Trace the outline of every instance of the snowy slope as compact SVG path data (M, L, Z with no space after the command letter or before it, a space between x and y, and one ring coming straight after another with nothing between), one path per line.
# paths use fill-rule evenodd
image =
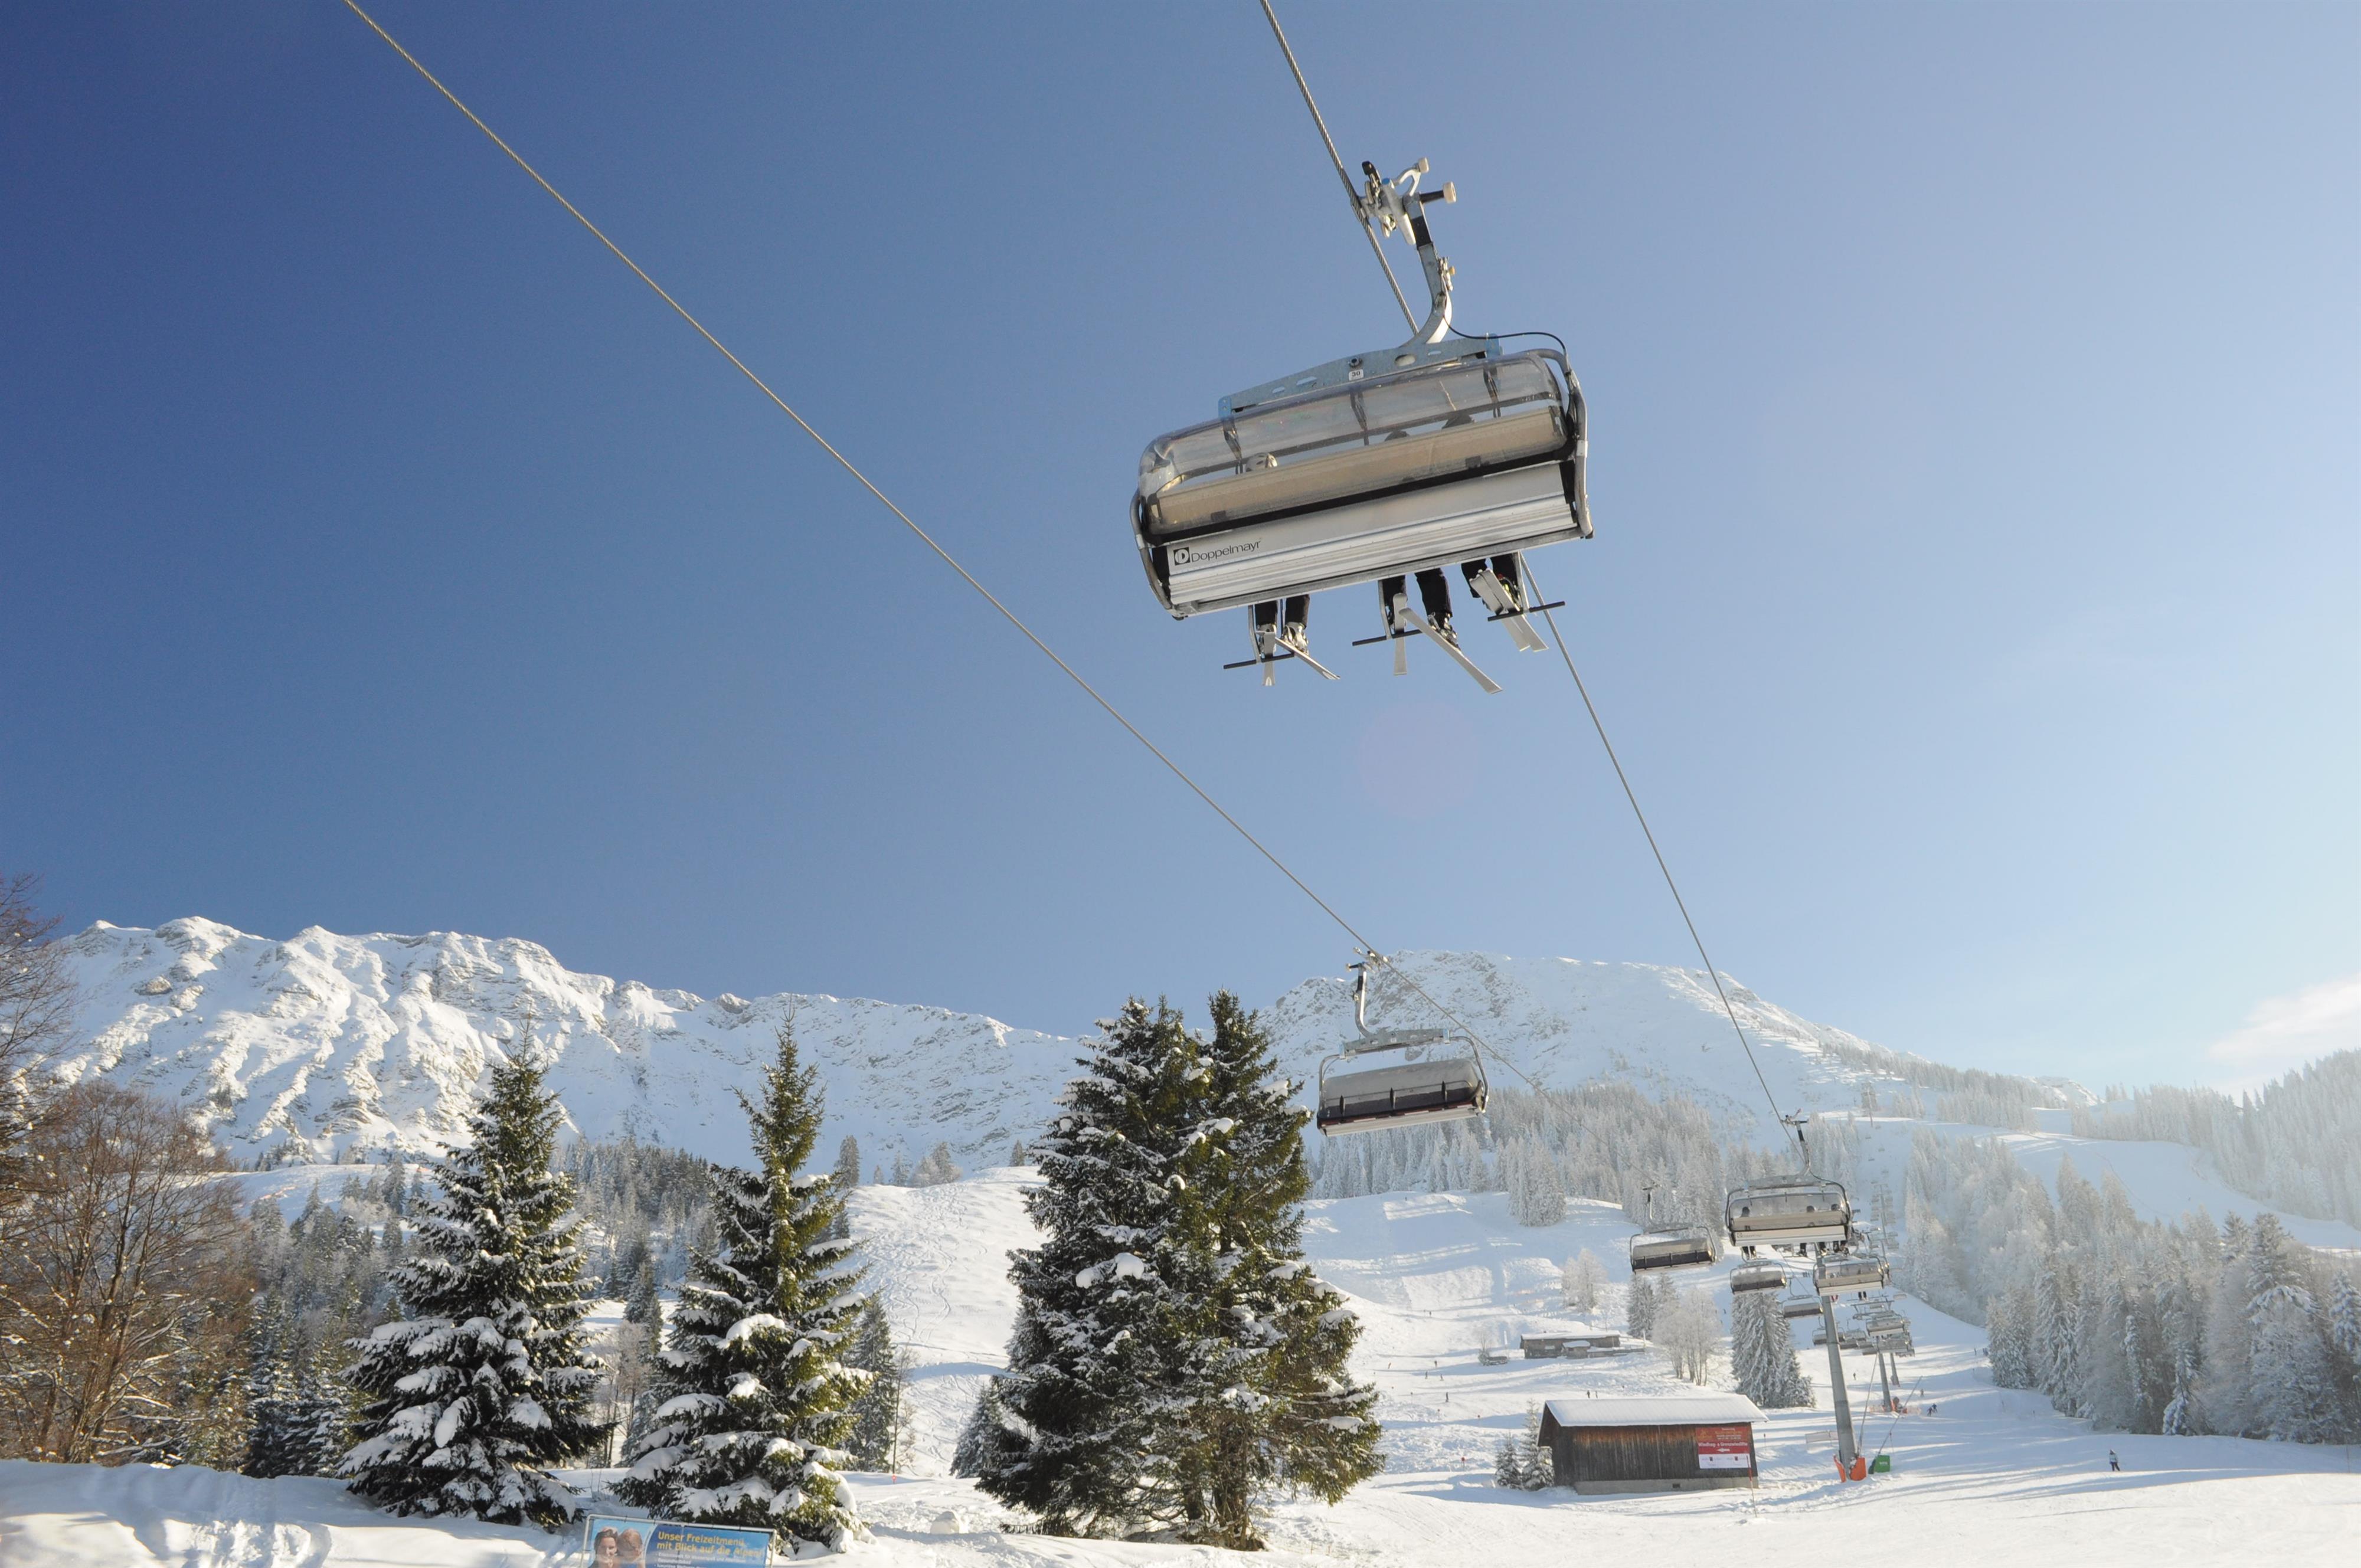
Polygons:
M68 1074L102 1073L191 1103L226 1145L248 1157L276 1148L323 1164L393 1145L423 1154L456 1136L482 1074L520 1039L529 1009L533 1040L577 1130L733 1156L744 1146L733 1091L750 1087L780 1025L790 1021L829 1091L830 1139L851 1132L873 1162L949 1140L965 1165L995 1164L1043 1125L1079 1052L1075 1040L940 1009L814 995L709 998L569 971L533 942L454 935L344 937L314 927L278 942L192 917L149 930L95 925L68 944L82 997L78 1044L62 1064ZM1703 973L1646 965L1405 952L1397 962L1537 1082L1567 1086L1612 1072L1657 1093L1686 1092L1763 1142L1775 1133ZM1864 1075L1820 1048L1853 1037L1795 1016L1739 988L1733 992L1783 1106L1827 1109L1857 1103ZM1352 1033L1348 984L1315 978L1268 1008L1285 1066L1307 1081L1333 1043ZM1390 976L1380 978L1373 1022L1423 1025L1442 1020Z
M568 971L535 943L455 935L343 937L314 927L280 943L193 918L148 930L96 926L69 942L82 998L78 1045L60 1064L69 1076L98 1072L192 1104L220 1141L243 1157L290 1145L290 1154L323 1162L392 1145L424 1154L456 1137L481 1077L521 1038L524 1017L576 1130L743 1157L746 1131L732 1091L754 1088L781 1024L789 1022L829 1094L829 1136L855 1134L873 1158L890 1160L898 1143L914 1161L942 1136L970 1157L1005 1160L1009 1143L1038 1131L1053 1090L1070 1075L1076 1051L1071 1041L941 1009L821 996L702 997Z
M1491 1447L1540 1399L1679 1392L1651 1352L1607 1361L1478 1363L1476 1349L1521 1329L1621 1326L1620 1243L1631 1231L1602 1205L1578 1204L1560 1226L1528 1230L1510 1223L1499 1194L1390 1195L1310 1204L1306 1243L1322 1273L1346 1293L1366 1327L1358 1371L1378 1383L1391 1467L1333 1508L1304 1501L1280 1505L1269 1525L1274 1551L1248 1560L1202 1549L1055 1541L999 1533L1003 1510L940 1471L976 1377L997 1361L1014 1309L1003 1255L1032 1235L1020 1204L1032 1173L1003 1169L920 1191L868 1188L856 1196L853 1221L898 1333L915 1353L920 1431L910 1475L855 1477L852 1489L878 1538L848 1559L885 1568L1030 1568L1036 1564L1371 1563L1534 1568L1584 1559L1722 1568L1734 1559L1825 1561L1841 1541L1891 1568L1935 1568L1963 1562L2125 1568L2158 1562L2347 1563L2361 1491L2353 1451L2246 1442L2096 1434L2030 1394L1993 1389L1982 1368L1977 1332L1905 1298L1919 1351L1905 1365L1913 1414L1863 1420L1866 1447L1893 1455L1894 1474L1850 1486L1833 1480L1824 1352L1806 1353L1823 1407L1772 1413L1759 1431L1760 1490L1615 1497L1503 1491L1489 1484ZM0 1463L0 1561L12 1568L522 1568L570 1562L569 1545L531 1531L395 1521L368 1513L328 1481L252 1481L191 1468L112 1470ZM1587 1245L1618 1280L1590 1324L1555 1307L1559 1263ZM1848 1376L1863 1402L1872 1373L1852 1356Z

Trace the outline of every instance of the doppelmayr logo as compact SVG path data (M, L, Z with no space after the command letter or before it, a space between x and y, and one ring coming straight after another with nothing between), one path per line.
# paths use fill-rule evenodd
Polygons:
M1259 549L1260 540L1248 540L1228 543L1211 549L1194 549L1186 545L1172 546L1170 556L1171 565L1175 569L1195 565L1208 565L1235 556L1252 554Z

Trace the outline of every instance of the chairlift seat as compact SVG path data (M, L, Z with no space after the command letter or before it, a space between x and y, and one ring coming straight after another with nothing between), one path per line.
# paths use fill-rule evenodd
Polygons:
M1851 1292L1883 1288L1889 1282L1890 1269L1885 1258L1846 1253L1822 1255L1815 1263L1814 1280L1817 1292L1825 1298Z
M1628 1245L1630 1266L1635 1274L1656 1270L1708 1266L1716 1260L1717 1253L1712 1234L1702 1226L1683 1226L1633 1235Z
M1807 1178L1794 1178L1741 1185L1728 1194L1725 1210L1726 1226L1732 1245L1743 1248L1768 1246L1775 1248L1841 1247L1851 1233L1852 1212L1844 1188L1838 1182Z
M1374 1131L1387 1127L1470 1119L1484 1113L1489 1091L1481 1064L1472 1049L1415 1060L1340 1069L1338 1066L1371 1053L1367 1049L1333 1056L1321 1065L1315 1124L1322 1134L1331 1135ZM1424 1049L1429 1047L1380 1047L1375 1049Z
M1590 533L1582 495L1583 416L1579 393L1558 356L1546 349L1502 356L1497 340L1470 340L1462 357L1389 374L1354 369L1357 378L1248 406L1156 439L1143 455L1133 511L1135 541L1158 598L1176 619L1505 554Z
M1729 1279L1729 1288L1734 1296L1752 1292L1784 1289L1787 1276L1786 1270L1775 1262L1745 1263L1733 1270Z
M1789 1298L1781 1299L1779 1307L1783 1319L1793 1321L1806 1318L1819 1318L1822 1314L1822 1305L1817 1298L1808 1299Z

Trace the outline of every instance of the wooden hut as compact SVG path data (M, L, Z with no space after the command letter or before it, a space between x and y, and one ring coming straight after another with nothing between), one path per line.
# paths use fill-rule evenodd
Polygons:
M1642 1492L1756 1486L1758 1481L1752 1431L1763 1416L1752 1401L1735 1394L1703 1393L1672 1396L1555 1398L1545 1403L1540 1429L1540 1442L1553 1456L1555 1484L1584 1493Z
M1595 1354L1614 1352L1620 1348L1620 1335L1605 1332L1601 1333L1532 1335L1521 1335L1521 1349L1525 1358L1580 1358Z

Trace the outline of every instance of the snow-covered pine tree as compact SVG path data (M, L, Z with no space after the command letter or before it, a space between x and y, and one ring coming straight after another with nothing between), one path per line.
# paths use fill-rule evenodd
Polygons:
M873 1294L863 1302L852 1340L843 1357L847 1365L868 1375L869 1379L853 1401L853 1423L846 1446L858 1468L874 1472L896 1468L905 1415L906 1379L883 1305Z
M1184 1413L1166 1430L1179 1441L1173 1457L1185 1491L1183 1535L1237 1550L1260 1546L1256 1510L1273 1490L1303 1490L1332 1503L1379 1469L1374 1387L1353 1379L1347 1365L1360 1326L1340 1296L1314 1274L1302 1258L1301 1204L1310 1187L1301 1136L1307 1116L1292 1101L1297 1086L1279 1075L1267 1030L1235 996L1224 991L1210 999L1212 1035L1201 1044L1204 1090L1196 1124L1202 1141L1192 1185L1176 1194L1185 1234L1205 1256L1187 1276L1210 1279L1212 1288L1196 1308L1194 1331L1209 1356L1191 1368Z
M2339 1390L2343 1419L2341 1442L2361 1442L2361 1290L2351 1274L2340 1269L2332 1274L2324 1331Z
M2036 1310L2031 1332L2032 1361L2037 1387L2051 1397L2054 1405L2062 1414L2081 1414L2080 1368L2077 1362L2081 1335L2081 1285L2072 1266L2055 1255L2045 1262L2035 1286Z
M832 1173L837 1195L841 1199L861 1184L861 1155L856 1138L848 1135L840 1142ZM850 1237L849 1208L840 1210L830 1239L844 1240Z
M1495 1447L1495 1484L1508 1489L1533 1491L1548 1486L1554 1475L1551 1456L1539 1446L1539 1412L1536 1407L1529 1407L1523 1426L1514 1433L1504 1435Z
M840 1359L861 1308L849 1242L831 1238L843 1202L831 1177L805 1173L823 1116L813 1069L800 1063L791 1031L783 1027L759 1102L745 1100L759 1171L713 1167L711 1195L718 1245L695 1252L668 1327L657 1410L616 1494L631 1505L695 1521L777 1530L797 1541L836 1546L862 1530L839 1483L854 1399L864 1379Z
M1991 1301L1986 1310L1987 1353L1994 1385L2006 1388L2029 1388L2035 1385L2027 1325L2033 1304L2029 1295L2022 1287L2011 1288Z
M916 1187L927 1187L948 1184L958 1180L963 1173L954 1161L951 1150L946 1140L939 1143L922 1160L911 1176L909 1184Z
M1540 1441L1541 1413L1538 1406L1529 1406L1518 1443L1523 1490L1539 1491L1553 1484L1554 1477L1554 1455L1551 1451L1543 1447Z
M996 1391L1003 1413L978 1459L978 1485L990 1496L1032 1512L1052 1534L1122 1534L1178 1520L1182 1510L1165 1422L1180 1407L1170 1392L1194 1375L1195 1317L1212 1282L1184 1275L1204 1262L1180 1227L1173 1195L1199 1150L1205 1070L1177 1012L1133 1000L1097 1036L1034 1154L1044 1180L1026 1192L1027 1209L1043 1234L1041 1245L1012 1255L1019 1301L1005 1375Z
M470 1141L436 1168L437 1195L411 1201L419 1245L394 1281L405 1315L358 1342L348 1378L364 1400L356 1423L358 1439L338 1465L352 1490L399 1514L457 1515L555 1528L573 1513L572 1495L548 1470L598 1447L606 1431L590 1415L599 1372L588 1354L583 1321L588 1308L571 1181L550 1168L562 1110L522 1050L492 1071L484 1098L469 1119Z
M247 1449L241 1469L247 1476L269 1477L308 1473L309 1443L298 1415L295 1383L296 1344L284 1298L267 1294L249 1335L247 1407L250 1424Z
M2176 1363L2173 1385L2160 1421L2160 1431L2165 1435L2190 1435L2196 1430L2191 1393L2193 1371L2189 1355L2184 1352Z
M1632 1275L1627 1292L1627 1332L1635 1338L1647 1339L1653 1333L1658 1311L1658 1295L1648 1274L1635 1271Z
M954 1477L975 1478L1015 1461L1019 1454L1021 1440L1006 1426L1000 1394L1001 1378L987 1376L956 1442L950 1471Z
M2212 1291L2202 1343L2202 1355L2195 1395L2203 1430L2224 1435L2247 1435L2256 1430L2251 1327L2247 1317L2253 1298L2248 1269L2254 1233L2236 1214L2229 1214L2222 1224L2218 1275Z
M1735 1297L1731 1310L1731 1367L1739 1391L1764 1409L1803 1407L1811 1404L1811 1388L1794 1347L1793 1337L1786 1320L1780 1314L1776 1292L1754 1291Z
M2309 1442L2333 1442L2342 1426L2340 1402L2328 1345L2310 1285L2310 1262L2302 1247L2288 1235L2277 1216L2267 1212L2257 1216L2248 1264L2250 1331L2256 1411L2263 1434L2276 1441Z
M1521 1191L1512 1191L1511 1201L1514 1216L1520 1224L1540 1228L1563 1223L1566 1212L1566 1192L1556 1162L1536 1137L1523 1140L1522 1158L1520 1162Z

